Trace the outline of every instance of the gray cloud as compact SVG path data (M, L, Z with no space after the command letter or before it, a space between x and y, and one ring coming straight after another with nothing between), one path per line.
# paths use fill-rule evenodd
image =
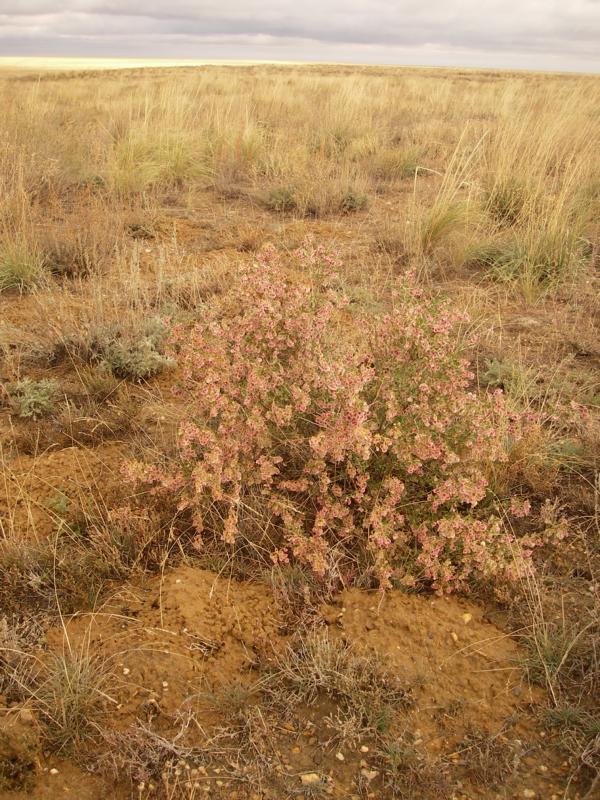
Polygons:
M267 0L251 5L243 0L91 0L21 0L0 0L0 55L54 54L69 55L159 56L185 58L282 58L292 60L331 60L394 63L452 64L577 69L600 71L600 0L385 0Z

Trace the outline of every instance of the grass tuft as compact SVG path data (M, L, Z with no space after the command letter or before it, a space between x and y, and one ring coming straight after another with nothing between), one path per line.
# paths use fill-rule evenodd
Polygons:
M9 290L15 290L21 293L32 292L42 287L47 281L48 277L45 267L45 260L39 251L33 246L25 242L19 243L12 242L0 246L0 293Z

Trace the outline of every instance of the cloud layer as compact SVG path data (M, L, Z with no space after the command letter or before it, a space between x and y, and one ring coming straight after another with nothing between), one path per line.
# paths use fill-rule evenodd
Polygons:
M113 0L15 0L0 0L0 55L129 56L191 58L321 60L383 63L407 63L503 66L600 71L600 0L395 0L267 0L251 5L244 0Z

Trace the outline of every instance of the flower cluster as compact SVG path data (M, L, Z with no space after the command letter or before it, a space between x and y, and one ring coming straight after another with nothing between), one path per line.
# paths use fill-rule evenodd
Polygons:
M396 582L428 585L441 592L466 587L471 580L520 569L519 544L495 516L488 496L487 475L504 458L512 422L500 394L482 398L470 389L473 377L460 351L458 329L463 320L444 303L425 296L409 282L396 287L389 313L364 318L348 303L335 273L336 261L321 250L308 247L296 254L302 270L286 270L273 250L263 253L254 265L242 268L236 283L199 324L174 331L173 344L182 377L180 391L189 411L179 431L179 457L171 469L139 465L134 470L154 491L177 498L178 508L190 514L197 532L196 545L208 536L218 536L230 544L244 537L259 539L276 563L299 559L328 581L335 575L349 581L365 563L382 588Z

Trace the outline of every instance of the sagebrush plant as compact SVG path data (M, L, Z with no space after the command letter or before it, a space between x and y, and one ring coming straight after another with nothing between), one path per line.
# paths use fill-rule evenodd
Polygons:
M50 414L55 410L59 392L58 382L49 379L35 380L26 377L16 383L7 385L6 389L9 406L16 415L23 418L36 418Z
M165 353L165 344L169 331L168 323L158 316L150 316L144 319L124 322L114 321L94 326L78 335L67 337L60 344L60 352L64 351L72 359L76 359L98 367L100 371L96 373L96 379L103 373L116 379L140 381L150 378L172 365L172 361Z
M171 365L172 361L163 352L162 347L166 334L166 325L162 320L154 318L148 320L138 332L120 336L116 335L104 343L101 354L101 364L110 370L115 377L140 381L152 377Z
M286 271L274 249L264 252L254 264L240 269L239 278L222 302L191 328L177 327L172 337L182 378L181 391L189 406L179 432L178 460L168 467L135 463L126 467L131 478L145 482L153 493L177 499L178 510L191 513L199 547L205 537L216 536L233 545L238 538L263 536L276 563L303 562L326 580L353 581L364 563L381 586L425 584L442 591L466 587L471 580L500 574L515 575L527 562L514 534L502 526L487 492L487 472L504 459L514 423L500 393L480 397L469 389L473 377L458 343L458 327L463 320L445 302L427 297L410 280L397 286L391 312L359 319L350 330L348 301L335 274L337 260L320 249L305 248L295 254L301 269L313 279L302 283ZM359 341L351 330L363 331Z

